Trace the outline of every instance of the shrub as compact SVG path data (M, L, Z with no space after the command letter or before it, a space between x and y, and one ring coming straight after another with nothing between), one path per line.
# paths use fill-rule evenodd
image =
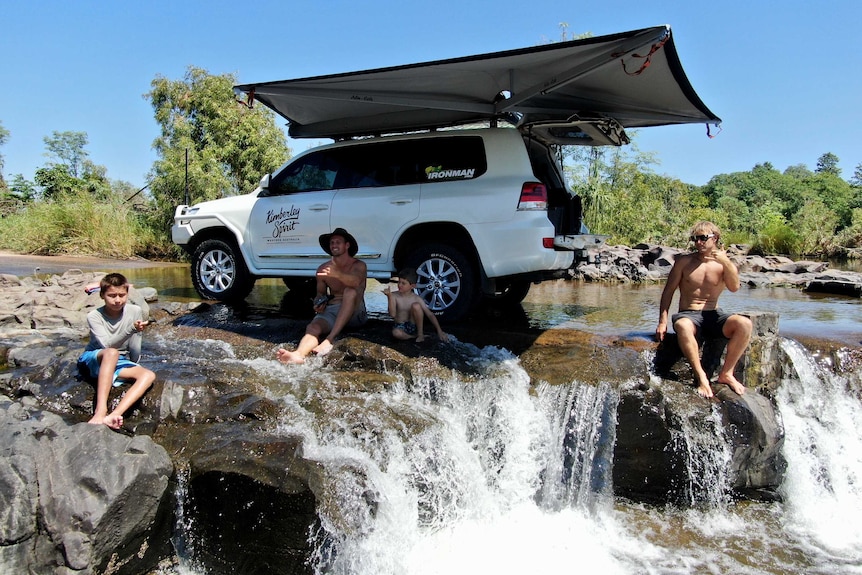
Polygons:
M752 248L751 253L764 254L795 254L799 253L800 238L793 228L786 223L781 221L773 220L768 223L757 236L756 240Z
M0 220L0 247L20 252L44 255L69 254L121 258L132 257L144 251L154 240L153 231L143 226L132 206L123 202L121 198L98 200L86 192L61 193L55 200L30 203L22 212L8 216Z

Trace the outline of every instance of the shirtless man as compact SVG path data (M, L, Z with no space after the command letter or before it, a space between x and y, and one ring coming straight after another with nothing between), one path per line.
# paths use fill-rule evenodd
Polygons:
M364 324L368 320L364 300L367 271L366 264L354 257L358 251L358 245L354 237L342 228L336 228L331 234L321 234L319 241L322 247L332 258L317 268L317 296L314 301L315 316L306 328L306 332L295 351L289 351L283 348L278 349L276 356L281 362L295 364L304 363L306 357L312 352L322 356L330 352L337 337L345 327L356 327ZM319 339L325 335L325 339Z
M745 387L734 377L734 368L746 349L752 330L751 319L738 314L727 314L718 309L718 298L725 288L735 293L740 287L739 272L724 251L719 249L720 229L712 222L700 221L691 229L691 240L695 246L695 252L677 257L672 268L661 297L659 322L656 331L657 340L662 341L667 331L668 314L676 288L680 291L679 312L671 317L681 351L689 362L694 372L699 394L706 398L714 397L707 374L700 363L698 337L712 337L722 335L728 339L725 361L720 370L716 382L728 385L739 395L745 393Z

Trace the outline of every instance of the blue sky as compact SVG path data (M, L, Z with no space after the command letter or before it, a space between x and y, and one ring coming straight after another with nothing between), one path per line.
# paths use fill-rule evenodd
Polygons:
M11 136L0 152L5 159L4 176L22 173L28 180L46 160L43 138L55 131L87 132L90 160L107 168L109 177L142 186L155 155L150 146L159 133L149 102L143 97L156 75L180 80L190 64L215 74L234 73L240 83L287 79L397 65L534 46L560 37L560 22L567 23L569 33L602 35L669 23L687 76L704 103L723 120L721 133L709 140L702 124L641 129L637 141L640 150L656 153L660 163L655 170L699 186L715 174L749 170L757 163L770 162L780 170L802 163L812 169L823 152L838 155L843 176L848 180L862 160L862 149L856 140L862 124L862 84L856 39L862 19L862 3L857 0L815 1L722 0L718 2L664 1L587 2L579 0L500 0L493 2L439 0L434 2L316 0L231 2L190 0L166 2L4 0L0 5L0 120ZM322 142L290 141L294 152Z

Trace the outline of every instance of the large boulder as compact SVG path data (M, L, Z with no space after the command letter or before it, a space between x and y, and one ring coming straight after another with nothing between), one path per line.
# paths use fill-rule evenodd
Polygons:
M775 499L786 469L786 462L782 453L784 430L770 398L780 378L778 315L773 313L750 313L754 328L749 348L737 367L735 375L748 389L741 397L724 384L713 384L714 400L706 400L695 393L690 366L681 355L674 334L668 334L656 353L653 364L655 379L621 391L614 462L614 487L616 493L633 499L657 502L689 502L717 497L714 487L720 482L744 498ZM725 353L726 339L705 341L701 361L710 378L715 375Z
M106 427L86 424L68 425L57 415L32 408L32 401L13 402L8 397L0 396L0 510L0 573L99 573L104 572L136 574L149 571L170 554L169 541L171 526L169 480L173 472L173 466L164 449L145 436L130 437L113 432Z

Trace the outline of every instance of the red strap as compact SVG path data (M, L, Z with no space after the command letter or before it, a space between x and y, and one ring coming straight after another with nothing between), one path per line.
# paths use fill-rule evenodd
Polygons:
M640 75L644 70L650 66L652 55L657 51L663 47L666 42L670 39L670 35L668 33L661 41L652 45L648 54L644 56L637 54L632 54L632 58L643 58L644 62L639 69L633 72L629 72L626 68L625 62L621 57L620 61L626 74L632 76Z
M245 106L249 109L253 108L254 99L255 95L255 90L253 87L248 93L246 102L241 101L243 100L235 99L238 103Z
M713 136L710 132L710 125L706 123L707 131L707 137L711 139L718 135L722 130L722 128L720 124L716 127L718 127L718 132L714 135Z

